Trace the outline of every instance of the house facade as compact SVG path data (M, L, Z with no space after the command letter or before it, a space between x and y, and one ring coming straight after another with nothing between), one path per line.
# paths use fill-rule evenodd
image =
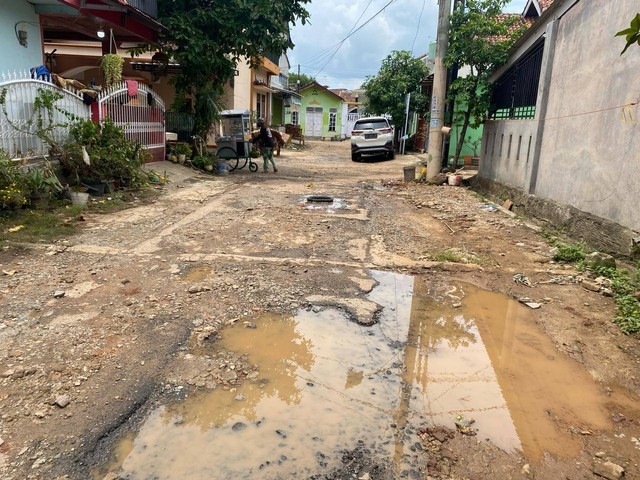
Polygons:
M331 91L327 88L314 81L300 88L301 100L299 122L306 138L321 138L342 137L343 110L346 110L346 104L343 98Z
M4 40L0 45L0 89L5 92L4 107L0 113L0 148L12 157L34 157L48 154L48 146L34 134L16 129L15 125L26 125L33 118L35 101L43 89L56 91L61 96L56 106L80 118L101 121L108 116L117 124L122 126L128 138L145 146L156 159L163 158L165 145L164 100L148 85L151 79L126 69L123 73L139 81L138 93L129 95L125 83L104 88L102 75L99 68L100 58L104 53L122 53L125 46L156 42L163 28L157 20L157 0L15 0L0 3L0 37Z
M606 250L630 252L633 237L639 237L640 223L637 204L640 181L638 118L638 93L635 87L640 69L640 53L635 45L623 56L624 39L613 35L626 27L637 12L637 6L631 2L596 2L585 0L529 0L523 13L533 24L515 46L507 63L493 75L494 90L493 109L484 125L479 180L487 188L506 188L512 197L521 195L516 203L581 236L591 243Z
M43 51L40 21L34 5L26 0L14 0L13 2L0 2L0 48L2 53L0 57L0 74L28 69L43 63Z

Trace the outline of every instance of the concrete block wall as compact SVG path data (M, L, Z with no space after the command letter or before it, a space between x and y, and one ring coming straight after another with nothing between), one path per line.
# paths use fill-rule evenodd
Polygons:
M546 26L546 40L536 117L532 120L487 121L485 127L479 176L487 180L501 183L619 224L634 231L640 231L640 215L638 209L640 194L640 126L640 106L632 104L640 98L637 81L640 70L640 47L632 46L625 55L620 56L625 41L614 34L626 27L637 12L637 5L631 1L556 0L558 12ZM514 141L516 150L522 136L520 155L514 154ZM511 152L507 149L511 138Z

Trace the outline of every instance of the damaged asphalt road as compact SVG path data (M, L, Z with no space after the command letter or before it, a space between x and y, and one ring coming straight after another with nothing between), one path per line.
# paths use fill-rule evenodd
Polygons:
M172 164L154 168L176 170L166 193L153 203L112 214L88 216L80 234L50 246L9 247L0 254L1 267L17 274L0 278L0 479L230 478L539 478L639 478L640 432L637 397L640 350L636 338L623 336L613 323L613 300L575 284L542 283L550 278L571 275L570 267L552 264L545 240L518 220L480 207L485 203L463 188L401 184L402 168L416 157L358 164L350 161L348 144L313 142L306 151L283 151L278 174L263 175L240 171L227 177L209 177ZM544 379L540 385L549 391L540 399L518 397L541 371L567 388ZM510 299L525 296L542 305L534 311ZM340 201L307 203L308 195L332 196ZM532 280L534 288L513 281L519 273ZM517 362L528 351L528 364Z

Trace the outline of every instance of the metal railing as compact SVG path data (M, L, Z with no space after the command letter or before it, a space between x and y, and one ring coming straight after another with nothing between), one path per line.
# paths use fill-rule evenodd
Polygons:
M132 91L124 81L103 90L98 97L98 121L102 122L107 117L124 130L126 139L144 146L153 154L156 160L163 159L166 141L165 128L165 105L163 100L148 86L141 84L137 84L137 91Z
M46 112L42 112L45 124L57 125L53 130L53 138L58 142L63 142L68 135L68 124L72 116L77 118L86 119L90 118L90 108L84 104L82 96L72 87L61 88L53 84L50 76L36 76L27 71L0 74L0 90L4 97L4 105L0 107L0 148L12 158L41 156L48 155L50 147L35 134L37 114L34 104L42 90L52 90L60 93L63 97L56 102L53 118L47 118Z
M128 4L141 11L153 18L156 19L158 18L157 0L127 0Z
M501 76L493 85L492 106L490 113L490 119L529 119L535 117L535 106L537 102L539 80L541 72L542 60L544 48L544 40L538 43Z

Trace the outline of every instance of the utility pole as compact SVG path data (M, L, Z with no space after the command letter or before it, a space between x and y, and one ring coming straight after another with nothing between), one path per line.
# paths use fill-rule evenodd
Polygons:
M447 70L443 62L446 52L448 44L449 20L451 9L451 0L439 0L439 12L436 47L436 55L434 65L434 80L431 107L431 112L429 128L429 139L428 152L431 159L428 163L427 172L427 178L432 178L438 174L442 168L443 144L443 136L442 131L444 117L447 81Z

